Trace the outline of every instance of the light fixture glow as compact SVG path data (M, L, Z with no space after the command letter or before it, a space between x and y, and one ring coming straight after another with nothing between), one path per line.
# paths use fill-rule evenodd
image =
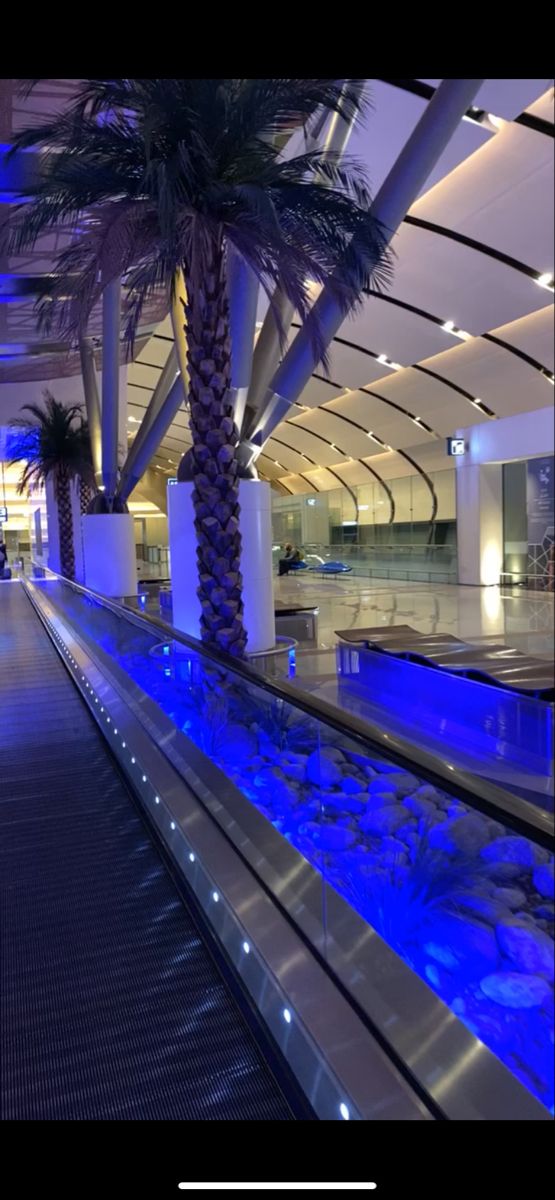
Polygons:
M160 798L157 794L157 796L155 796L155 803L158 804L160 803Z
M172 821L170 824L170 828L173 832L174 831L176 827L175 822Z
M192 864L195 860L195 856L194 853L190 852L189 855L189 860Z
M212 900L213 898L214 902L218 902L219 900L219 894L217 891L213 891L212 896Z
M288 1008L284 1008L282 1014L283 1018L287 1024L290 1024L292 1020L292 1015L289 1009Z
M380 354L377 361L381 364L385 365L388 369L395 370L402 370L402 365L398 363L388 359L384 354Z
M243 950L245 954L251 953L250 952L250 946L248 942L244 941L242 945Z
M552 273L543 273L534 281L541 287L551 291L552 293L554 290L555 282Z
M448 332L452 332L455 327L453 320L448 320L441 326L444 331Z
M142 777L142 781L143 783L147 782L147 778L146 775L143 774Z
M135 765L136 760L133 756L131 759L131 764Z
M347 1105L343 1101L339 1107L340 1114L343 1120L350 1120L350 1113Z

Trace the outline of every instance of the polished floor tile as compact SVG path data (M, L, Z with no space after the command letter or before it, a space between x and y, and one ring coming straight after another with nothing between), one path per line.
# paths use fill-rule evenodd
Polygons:
M367 626L409 624L422 633L447 633L472 643L494 636L507 645L534 657L553 660L554 596L514 590L402 582L375 581L354 577L348 579L289 576L275 579L275 600L284 603L313 604L319 608L317 646L309 649L299 645L300 673L304 673L302 661L306 655L310 660L310 674L326 674L331 671L329 651L333 651L337 641L335 631Z

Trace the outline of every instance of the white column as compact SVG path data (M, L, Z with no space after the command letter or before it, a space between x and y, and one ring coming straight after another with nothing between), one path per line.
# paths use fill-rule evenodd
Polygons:
M244 621L248 636L247 652L265 651L275 646L275 618L272 570L272 548L271 497L270 484L259 480L243 480L239 486L240 508L240 524L242 540L241 568L243 581Z
M82 516L82 522L85 574L85 583L88 588L103 595L113 597L123 597L137 594L137 570L135 549L133 516L129 514L102 514Z
M60 573L60 546L59 529L58 506L55 496L54 485L52 479L47 479L45 486L46 511L48 534L48 567L56 573Z
M192 500L193 482L185 482L167 486L168 504L169 542L171 583L172 589L172 622L175 628L195 638L200 640L200 628L201 608L197 593L198 584L196 531L194 525L194 512Z
M502 464L467 464L462 460L458 460L456 472L458 570L458 583L481 586L498 585L503 564Z
M240 483L239 489L242 544L241 568L243 579L244 621L248 636L247 653L270 649L275 645L275 623L272 572L271 494L269 484L262 481L246 480ZM168 486L168 510L172 589L173 623L175 627L196 638L200 637L200 604L197 594L198 585L196 551L197 546L192 499L193 483L182 483Z

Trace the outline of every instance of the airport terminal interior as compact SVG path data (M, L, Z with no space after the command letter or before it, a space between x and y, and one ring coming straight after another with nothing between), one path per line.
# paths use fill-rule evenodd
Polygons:
M552 79L184 80L4 79L0 81L0 676L1 1114L3 1120L544 1121L554 1117L554 701L555 477L554 414L554 84Z

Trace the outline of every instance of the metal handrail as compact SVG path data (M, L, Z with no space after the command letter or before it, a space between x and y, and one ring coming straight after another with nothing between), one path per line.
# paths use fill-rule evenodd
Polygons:
M506 824L518 833L531 838L553 851L555 838L555 822L553 816L501 787L472 774L455 764L444 763L434 755L409 742L400 735L385 733L371 721L350 713L347 721L345 712L319 697L304 694L284 680L276 681L251 667L244 661L227 655L175 628L157 616L140 614L128 604L117 602L68 579L32 560L32 565L118 615L124 614L128 620L142 629L162 631L166 640L173 639L226 671L232 671L247 682L302 711L309 717L320 721L337 732L367 746L370 740L387 757L405 769L417 769L433 785L457 792L462 799L491 818L499 820L501 813Z

